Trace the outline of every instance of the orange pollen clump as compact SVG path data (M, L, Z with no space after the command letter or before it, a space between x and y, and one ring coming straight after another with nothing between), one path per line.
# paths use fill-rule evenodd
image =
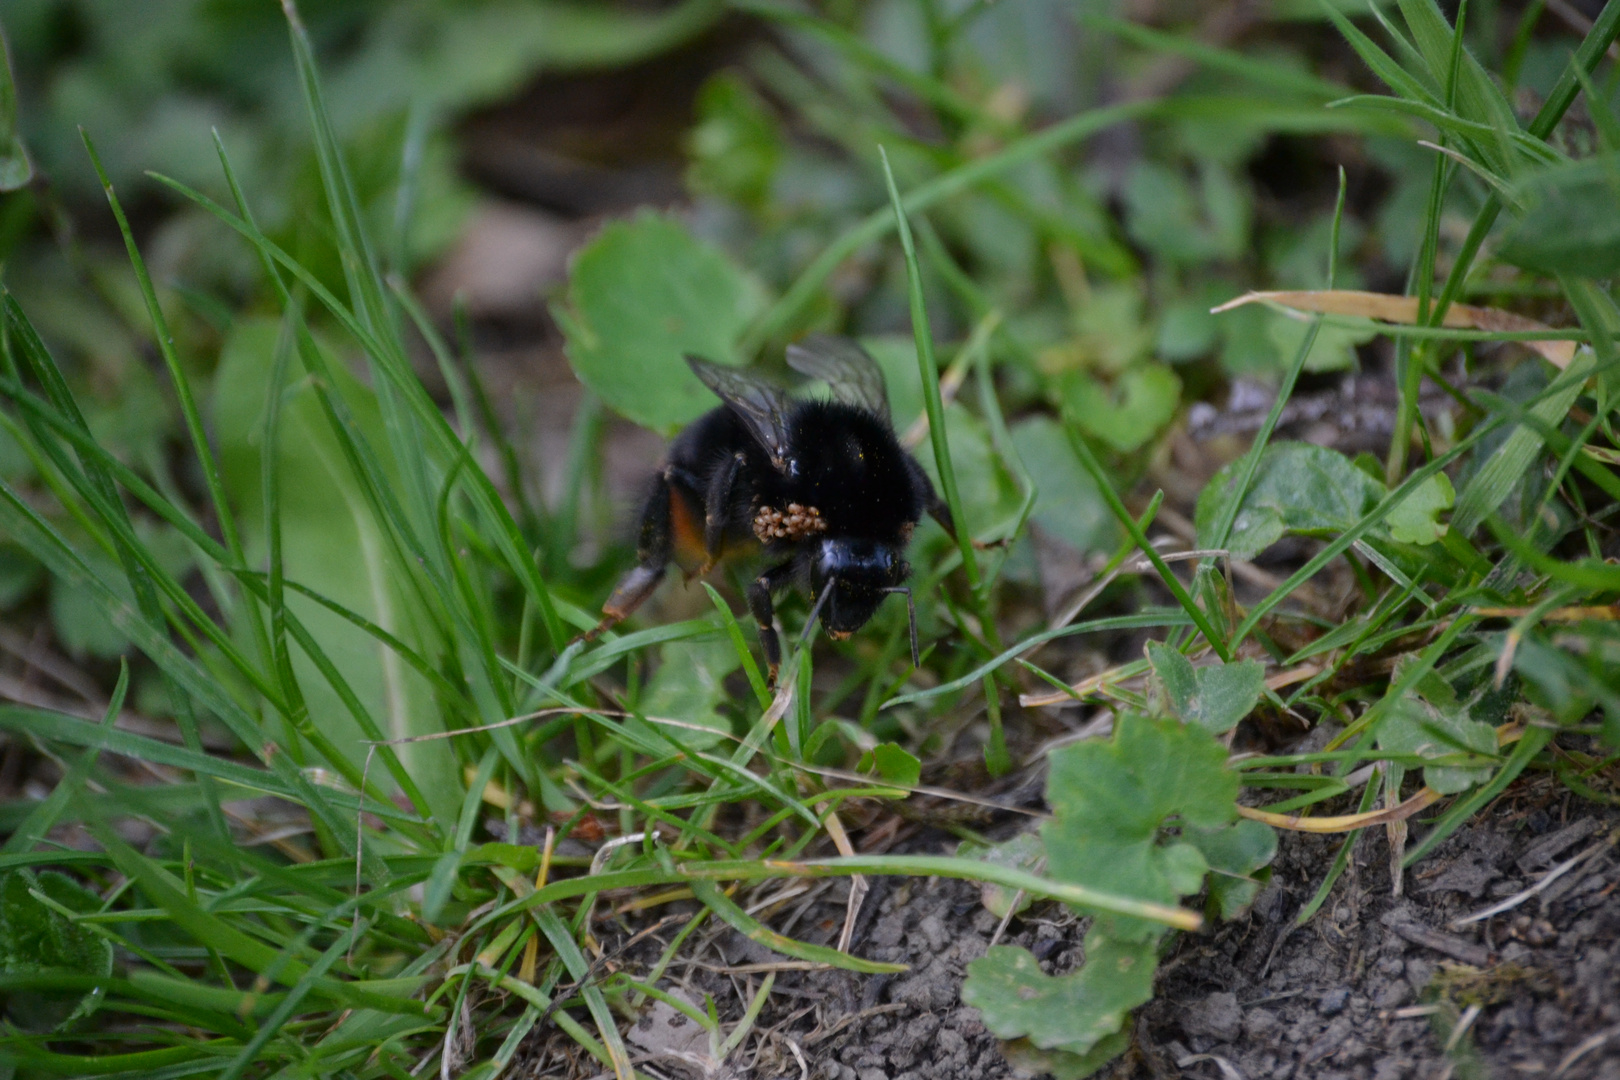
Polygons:
M763 543L784 540L797 540L826 531L827 526L818 509L790 502L784 511L768 506L761 506L756 513L753 523L754 534Z

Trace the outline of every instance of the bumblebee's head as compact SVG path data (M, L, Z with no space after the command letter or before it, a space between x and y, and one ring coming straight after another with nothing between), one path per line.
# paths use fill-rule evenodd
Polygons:
M902 556L900 546L867 539L827 538L818 543L810 574L812 595L819 599L831 582L831 588L820 611L821 623L834 638L845 637L864 626L890 591L903 584L911 570Z

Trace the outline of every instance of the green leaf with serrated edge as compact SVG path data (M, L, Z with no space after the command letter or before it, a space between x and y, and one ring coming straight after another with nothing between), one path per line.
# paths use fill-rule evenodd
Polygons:
M1239 778L1225 766L1226 749L1206 731L1172 720L1124 714L1117 721L1112 739L1086 741L1051 753L1047 797L1055 815L1040 830L1048 852L1048 871L1051 877L1167 904L1199 889L1206 866L1200 851L1181 840L1161 838L1161 831L1172 824L1220 827L1233 819ZM1132 919L1109 916L1105 920L1121 938L1157 936L1159 927Z
M61 873L47 871L37 875L23 868L0 875L0 974L17 975L51 972L104 978L112 972L113 950L110 941L79 925L39 898L38 893L69 911L90 912L100 909L101 899ZM5 999L5 1014L22 1029L39 1033L54 1030L95 1009L105 991L48 991L36 989Z
M683 362L687 352L718 363L737 363L736 343L749 321L764 307L763 288L717 249L698 240L677 220L645 211L632 220L610 223L572 261L566 304L553 309L566 334L568 358L579 378L608 405L630 420L668 434L720 403Z
M1267 448L1261 458L1249 490L1234 521L1226 546L1233 558L1251 559L1288 532L1323 537L1350 530L1385 494L1384 487L1341 454L1326 448L1298 442L1279 442ZM1239 461L1222 469L1205 487L1197 502L1196 525L1200 546L1207 546L1238 474Z
M1215 734L1225 733L1247 716L1257 703L1264 687L1264 666L1256 660L1244 660L1195 668L1187 657L1174 648L1151 641L1147 647L1147 653L1166 696L1169 710L1184 722L1197 725Z
M1153 941L1122 942L1094 929L1085 938L1086 963L1078 972L1060 977L1046 976L1032 954L1020 947L996 946L970 965L962 991L963 1002L980 1010L986 1027L1001 1038L1025 1037L1039 1049L1059 1049L1082 1055L1121 1029L1130 1010L1151 998L1156 946Z
M1250 820L1240 820L1231 826L1212 830L1193 827L1182 830L1183 839L1199 848L1210 868L1208 885L1210 906L1223 920L1235 917L1251 902L1263 883L1255 875L1270 864L1277 851L1277 834L1270 826Z
M1436 473L1391 511L1386 520L1393 538L1399 542L1420 545L1432 544L1445 535L1448 526L1438 520L1438 515L1454 505L1455 493L1449 478L1443 473Z

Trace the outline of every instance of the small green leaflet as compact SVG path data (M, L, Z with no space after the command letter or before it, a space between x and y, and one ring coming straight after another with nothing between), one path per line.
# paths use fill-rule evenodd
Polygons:
M1389 513L1386 522L1394 539L1400 542L1418 545L1432 544L1445 535L1448 526L1437 519L1440 513L1451 508L1455 499L1455 493L1449 478L1443 473L1435 473Z
M921 768L920 760L893 741L879 744L862 756L857 765L857 770L861 772L875 771L883 780L913 788L920 782Z
M1114 378L1112 385L1106 385L1084 372L1068 372L1058 383L1065 415L1087 433L1123 454L1146 444L1173 416L1180 399L1181 381L1168 367L1154 363L1140 363L1131 366Z
M1036 873L1042 870L1045 860L1045 850L1038 835L1032 832L1024 832L1003 843L987 846L971 841L963 841L956 850L960 857L977 858L994 865L1005 866ZM1005 917L1010 909L1020 913L1028 908L1034 900L1025 893L991 881L981 884L981 901L987 910L999 918Z
M1264 667L1256 660L1246 660L1195 668L1187 657L1177 650L1157 642L1147 644L1147 654L1165 696L1169 712L1185 722L1199 726L1214 734L1223 734L1247 716L1257 703L1264 687Z
M1183 831L1182 837L1200 850L1210 868L1208 883L1210 910L1224 919L1234 918L1251 903L1270 872L1268 868L1277 851L1277 833L1269 827L1253 820L1239 820L1230 827L1211 830L1191 827Z

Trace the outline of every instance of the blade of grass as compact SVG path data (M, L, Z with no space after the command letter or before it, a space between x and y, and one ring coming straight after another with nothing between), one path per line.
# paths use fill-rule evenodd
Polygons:
M1082 634L1118 630L1194 626L1185 613L1171 610L1102 618L1046 630L1025 639L963 675L933 687L894 697L884 704L884 709L925 700L960 690L981 680L984 675L1010 662L1036 646L1055 639Z
M697 881L758 880L786 877L822 878L858 875L934 876L993 883L1085 909L1129 916L1183 929L1197 929L1203 924L1200 916L1188 910L1103 892L1083 885L1049 880L1015 868L999 866L980 860L947 856L861 855L808 861L758 860L713 860L679 864L668 870L656 867L604 873L552 882L529 895L500 904L473 923L470 931L505 921L518 911L591 893ZM477 850L469 853L471 862L478 858Z
M1300 345L1285 372L1273 402L1236 474L1230 499L1223 505L1209 539L1209 548L1222 549L1226 546L1238 513L1251 485L1261 457L1303 370L1304 365L1313 348L1321 326L1319 317L1312 320ZM1330 235L1330 249L1327 262L1327 282L1330 290L1334 287L1337 271L1339 241L1346 198L1346 174L1341 165L1338 176L1338 188ZM1201 576L1214 564L1201 560L1197 572ZM1143 547L1144 552L1151 552L1151 547Z
M981 580L972 544L971 530L965 515L950 453L943 405L939 385L939 373L925 307L919 264L904 206L885 152L880 146L885 181L906 264L910 313L932 448L943 495L953 519L956 545L961 553L964 574L979 606L983 608L985 599L980 595ZM986 636L995 636L993 621L986 620L985 627Z
M0 706L0 727L21 731L40 739L111 752L137 760L206 775L232 785L294 801L302 799L299 786L274 773L130 732L103 726L61 714L16 706ZM412 817L385 800L373 798L358 800L350 793L334 791L330 796L346 810L360 810L401 823L411 823Z
M223 690L219 682L203 671L174 645L165 633L129 605L81 559L64 537L45 521L5 482L0 480L0 525L58 577L90 589L110 621L175 681L181 693L216 714L237 739L250 748L297 793L299 800L329 829L342 828L342 821L327 798L301 773L273 741L266 740L256 719ZM372 873L381 868L367 864Z
M79 497L95 506L103 527L109 531L117 556L141 616L156 634L167 635L167 621L150 574L150 553L144 551L138 540L131 541L133 527L110 475L96 458L82 453L78 455L85 483L77 484ZM62 372L9 291L0 284L0 300L4 306L4 331L8 344L15 343L55 409L87 436L91 433ZM170 695L182 736L192 749L202 749L191 700L170 683ZM221 835L229 835L217 799L210 799L208 814ZM63 469L72 480L72 470Z
M1594 72L1609 47L1620 34L1620 4L1608 3L1602 10L1527 129L1529 134L1538 139L1548 139L1580 90L1580 80L1575 71ZM1492 191L1486 198L1454 260L1430 318L1431 324L1439 324L1446 310L1464 288L1474 260L1502 209L1500 198Z
M178 357L173 338L147 268L122 207L88 132L81 126L80 135L118 226L149 317L152 323L159 352L169 373L196 460L201 469L224 544L236 565L246 564L234 516L226 495L217 460L213 452L187 375ZM268 647L253 599L248 596L249 624L261 657L268 659Z
M769 930L732 901L712 881L692 881L692 890L710 911L750 941L784 955L867 974L895 974L909 970L907 965L863 960L829 947L800 942Z
M254 1064L260 1052L269 1041L279 1035L298 1007L334 965L354 944L369 925L362 921L351 924L321 955L298 980L271 1013L260 1024L252 1037L220 1075L218 1080L237 1080Z
M599 986L589 982L592 970L567 927L550 906L539 906L531 909L540 928L571 975L579 985L579 992L584 999L606 1047L612 1067L620 1080L632 1080L633 1072L629 1053L619 1034L616 1020Z

